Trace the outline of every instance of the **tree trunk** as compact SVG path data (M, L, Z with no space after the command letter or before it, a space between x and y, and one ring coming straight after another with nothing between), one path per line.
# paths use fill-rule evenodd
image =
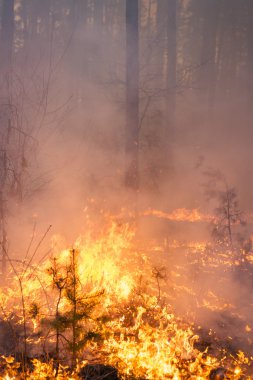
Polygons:
M138 13L138 0L126 0L126 132L125 139L126 164L125 183L126 187L137 192L139 188L139 171L138 165L139 143L139 48Z
M1 70L2 70L1 74L3 74L3 70L5 71L10 68L11 64L12 52L13 45L14 27L14 0L3 0L2 8L2 12L1 45Z
M214 108L214 104L216 88L216 43L217 31L219 12L220 7L219 0L210 0L205 3L204 8L204 16L203 35L201 53L200 84L200 88L202 89L201 98L205 103L206 109L207 123L213 118Z
M176 98L176 70L177 54L176 31L177 5L177 0L170 0L167 4L168 8L167 33L167 67L166 86L167 92L166 96L167 110L167 115L166 119L167 121L168 135L167 137L172 143L174 139L175 118Z
M166 79L167 75L165 67L166 64L167 48L166 40L167 36L167 29L166 27L167 23L167 19L166 15L167 11L167 3L164 2L164 0L157 0L156 23L156 43L159 50L159 54L156 54L156 71L160 74L157 80L159 80L158 85L163 89L166 85ZM164 102L161 106L164 107ZM166 105L165 104L167 110L167 103Z
M160 178L159 182L165 184L170 177L173 171L173 146L175 138L175 121L176 99L176 75L177 55L176 32L177 2L177 0L169 0L166 2L162 3L158 9L159 10L161 22L163 18L163 25L165 41L164 47L161 49L160 54L162 55L161 60L163 63L161 68L164 73L163 81L164 93L164 116L162 124L162 130L160 143L161 151L159 155Z
M247 113L249 116L249 120L252 120L253 114L252 106L253 86L253 4L251 0L247 5L248 5L248 12L247 29L248 33L247 40L247 90ZM253 135L252 128L250 128L250 133L251 137ZM251 123L248 124L251 125Z
M4 0L2 4L2 13L1 38L0 42L1 50L0 66L1 90L1 95L2 103L0 104L1 124L1 137L2 135L0 150L0 185L1 189L0 196L0 234L2 254L2 277L5 277L7 258L7 243L6 220L6 205L7 199L6 189L8 177L8 151L9 135L10 129L11 111L9 95L10 91L11 79L12 57L14 30L14 0Z

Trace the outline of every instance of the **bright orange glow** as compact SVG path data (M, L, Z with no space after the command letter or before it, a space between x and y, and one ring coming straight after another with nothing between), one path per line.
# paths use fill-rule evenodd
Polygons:
M174 210L170 213L162 212L164 211L155 210L151 209L144 212L143 216L154 216L160 218L167 219L173 221L183 221L192 222L209 221L214 219L211 215L202 214L199 210L200 209L192 209L180 208Z
M163 273L159 268L154 272L152 263L148 256L138 249L133 228L126 224L119 225L112 221L101 233L94 236L89 233L79 238L74 245L76 252L77 267L80 289L84 295L93 295L102 290L99 301L90 319L83 322L82 326L84 333L94 328L100 335L100 341L91 339L79 353L80 365L85 366L90 360L111 365L117 368L123 380L130 376L137 378L146 378L150 380L162 380L167 379L182 380L186 378L197 379L208 379L211 370L223 365L223 361L227 360L231 377L235 380L239 380L243 373L243 366L248 366L251 360L241 351L235 359L224 353L222 358L213 357L206 351L202 352L195 347L199 338L192 325L175 315L171 306L163 301L169 294L162 288L158 290L157 280L163 280ZM58 252L54 252L53 257L41 264L39 268L31 267L22 276L22 287L23 297L26 308L39 303L38 314L34 305L33 310L35 315L31 317L27 311L26 315L27 335L27 345L31 355L40 355L46 347L53 350L56 337L52 334L46 338L39 333L43 328L42 320L55 313L57 301L57 291L52 285L52 278L48 269L52 264L52 259L59 265L58 282L63 280L71 258L71 248ZM21 291L17 277L12 275L7 287L1 289L0 294L1 307L5 312L5 319L10 320L14 312L18 317L16 322L22 326L24 322L24 316L22 312ZM33 361L34 367L27 375L27 379L55 378L55 369L52 362L44 363L37 359ZM172 286L177 295L186 294L193 298L196 296L194 288L180 281L185 277L182 268L178 267L170 272L170 281L179 280ZM212 310L223 310L232 307L210 290L203 299L201 307ZM12 357L5 357L6 371L2 379L14 379L18 370L16 363ZM78 379L77 373L70 373L61 365L57 379ZM194 220L200 217L197 211L191 214L184 211L172 217ZM65 298L59 302L59 313L70 312L71 308ZM199 252L200 258L204 251L204 243L191 244ZM248 333L251 329L247 324L245 329Z

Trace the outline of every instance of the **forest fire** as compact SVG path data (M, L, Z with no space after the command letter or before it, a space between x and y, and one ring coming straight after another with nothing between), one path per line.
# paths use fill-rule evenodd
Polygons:
M0 0L0 380L205 380L253 380L253 193L251 189L253 96L253 0Z
M139 252L133 229L129 225L110 224L97 236L88 234L79 238L73 248L53 253L51 258L38 265L34 263L28 267L26 262L15 267L12 263L12 271L9 275L7 283L1 290L1 307L2 331L6 330L11 336L12 348L2 341L2 349L6 350L1 362L1 378L6 380L19 378L34 379L48 378L69 379L80 379L89 366L98 367L102 364L114 368L119 379L148 379L152 380L173 379L216 379L215 370L223 371L225 379L236 379L249 378L249 367L252 371L252 359L241 351L236 352L218 349L217 338L213 337L213 347L204 346L203 337L199 336L198 327L188 320L177 315L168 301L169 296L167 287L162 286L164 267L154 272L147 248L146 254ZM219 305L219 297L213 293L209 295L211 305L204 299L202 307L211 308L216 305L215 309L220 310L227 309L229 305ZM187 291L175 282L173 285L180 293L190 291L191 285ZM71 375L71 362L74 370ZM251 331L250 325L245 330ZM96 379L104 378L97 375Z

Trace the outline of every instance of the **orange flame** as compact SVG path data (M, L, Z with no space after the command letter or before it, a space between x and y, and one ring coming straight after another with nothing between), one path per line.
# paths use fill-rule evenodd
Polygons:
M159 210L151 209L148 210L143 213L144 216L154 216L160 218L167 219L173 221L177 221L198 222L203 221L205 222L213 220L213 217L210 215L201 213L198 209L193 209L179 208L174 210L170 213L167 213Z

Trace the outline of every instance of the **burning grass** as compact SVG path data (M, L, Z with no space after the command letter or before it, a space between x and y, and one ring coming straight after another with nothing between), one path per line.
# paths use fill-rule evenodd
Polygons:
M154 267L152 256L157 252L148 247L139 249L132 229L129 225L113 222L98 235L88 234L79 238L73 247L59 252L56 248L51 258L43 261L39 266L22 263L12 268L5 285L1 287L0 299L2 336L7 336L0 341L2 357L0 365L0 379L117 379L148 379L152 380L175 379L250 379L252 371L252 358L241 350L233 347L229 342L230 337L219 337L218 333L199 327L193 315L198 309L219 312L236 308L231 304L224 304L224 299L209 289L204 290L202 299L198 298L196 285L198 281L197 273L212 275L214 266L223 265L225 269L234 265L227 266L228 255L211 255L207 250L191 249L181 263L169 261L170 251L164 252L162 265ZM178 313L173 301L182 299L190 301L192 307L187 314ZM94 372L94 368L99 365L116 370L118 374ZM242 318L246 335L251 333L251 326ZM191 281L188 271L190 267L195 268L195 274ZM86 369L93 365L93 375ZM184 260L188 261L188 269L182 264ZM225 338L227 346L221 344ZM252 348L252 340L247 347Z

